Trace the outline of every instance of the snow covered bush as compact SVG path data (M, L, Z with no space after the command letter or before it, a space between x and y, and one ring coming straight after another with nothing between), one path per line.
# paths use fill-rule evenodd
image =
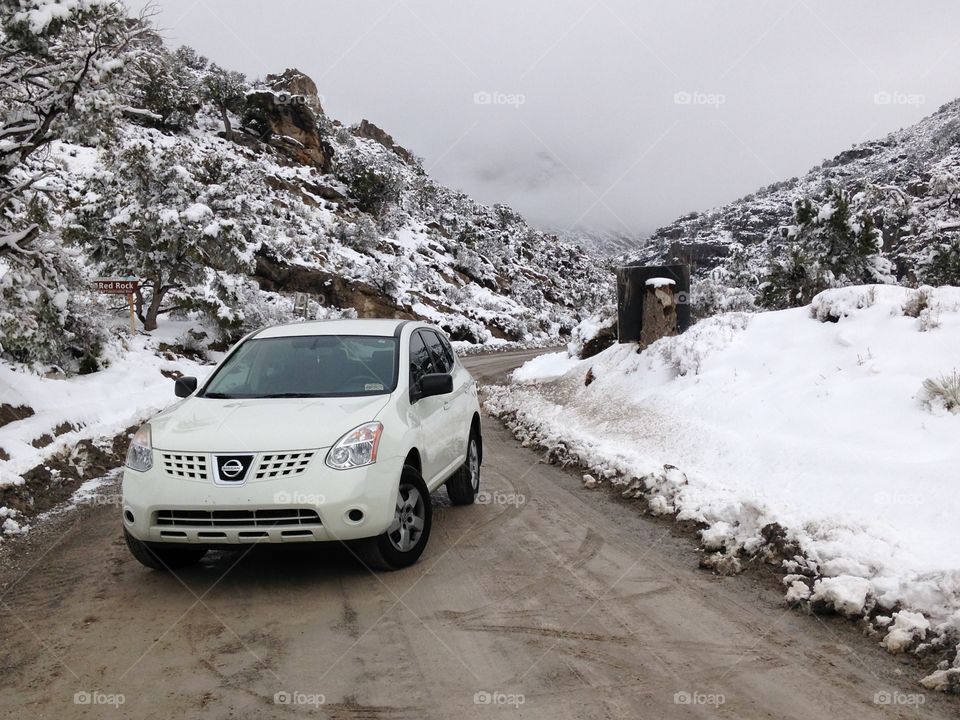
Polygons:
M583 359L591 357L606 349L617 341L617 324L616 309L612 306L608 306L599 313L583 320L572 329L570 341L567 346L567 350L570 356Z
M945 239L941 238L930 247L925 256L919 263L919 276L922 281L931 285L960 285L960 239Z
M168 295L173 290L182 296L191 294L191 289L209 280L208 272L239 272L249 268L252 261L246 241L256 220L247 200L243 168L225 156L213 153L200 157L189 143L158 138L147 141L141 140L106 155L104 168L91 177L84 191L71 202L71 212L67 215L65 236L82 246L104 274L139 277L146 282L136 296L137 312L146 330L154 330Z
M47 233L14 244L15 236L5 239L17 249L6 257L0 254L0 357L30 365L55 366L65 370L88 371L99 368L99 356L110 339L102 308L91 302L88 293L78 293L75 287L83 273L74 256Z
M162 51L141 54L135 63L137 80L133 86L132 104L137 108L145 110L150 114L141 114L142 118L154 121L157 126L173 129L180 129L193 125L195 116L200 107L203 88L197 76L206 69L207 61L190 48L183 47L174 53Z
M771 244L770 262L764 282L760 288L759 303L765 307L776 309L808 305L814 296L826 289L848 285L894 281L892 264L882 256L882 239L871 214L862 209L854 210L848 192L831 187L823 204L818 205L808 198L795 202L793 224L781 229L782 242Z
M955 370L951 373L944 374L937 378L928 378L923 381L920 397L921 402L929 409L943 409L956 414L960 413L960 372Z
M756 310L755 299L753 294L748 288L731 286L724 283L720 274L714 273L704 278L692 281L690 301L693 320L698 320L727 312L750 312Z

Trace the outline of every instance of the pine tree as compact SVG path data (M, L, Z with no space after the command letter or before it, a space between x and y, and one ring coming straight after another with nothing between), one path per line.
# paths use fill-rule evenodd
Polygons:
M759 304L769 308L795 307L808 304L817 293L829 288L847 285L893 281L891 263L882 256L882 238L871 215L864 211L853 211L849 194L840 188L830 188L822 205L818 205L808 198L797 201L794 206L794 224L781 229L781 242L772 242L767 274L760 288Z

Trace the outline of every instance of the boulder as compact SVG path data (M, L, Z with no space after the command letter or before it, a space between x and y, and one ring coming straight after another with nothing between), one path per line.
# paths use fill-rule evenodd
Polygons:
M332 169L332 149L323 140L317 125L317 116L306 101L293 101L298 97L269 90L259 90L246 94L245 126L258 134L263 141L268 143L299 164L315 166L326 174Z
M318 116L324 114L319 94L315 83L311 78L295 68L289 68L280 74L271 74L266 76L265 81L269 88L280 94L288 94L292 97L302 97L304 103Z

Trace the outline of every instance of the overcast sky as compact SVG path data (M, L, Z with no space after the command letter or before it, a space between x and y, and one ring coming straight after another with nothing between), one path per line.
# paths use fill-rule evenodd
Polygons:
M960 94L957 69L960 64L960 2L944 1L828 0L665 0L364 0L155 0L165 37L173 46L189 44L221 65L258 77L295 66L316 80L326 113L348 124L369 118L422 158L432 176L487 203L507 202L542 227L562 229L575 226L643 235L685 213L733 200L765 184L797 175L851 145L913 123Z

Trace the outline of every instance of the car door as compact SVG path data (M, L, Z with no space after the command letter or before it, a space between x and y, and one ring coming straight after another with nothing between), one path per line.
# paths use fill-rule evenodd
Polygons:
M453 392L445 397L444 411L447 418L446 427L446 443L445 454L449 465L457 466L464 461L471 418L468 413L470 385L472 379L467 371L456 362L451 350L444 344L440 334L433 330L424 329L420 331L433 357L435 365L443 372L451 374L453 381Z
M446 415L444 407L446 396L437 396L417 399L416 394L422 378L425 374L438 372L432 356L418 330L414 331L409 340L409 369L412 406L411 411L419 423L419 447L424 480L431 490L443 479L440 475L449 463L449 449L444 446L446 439Z

